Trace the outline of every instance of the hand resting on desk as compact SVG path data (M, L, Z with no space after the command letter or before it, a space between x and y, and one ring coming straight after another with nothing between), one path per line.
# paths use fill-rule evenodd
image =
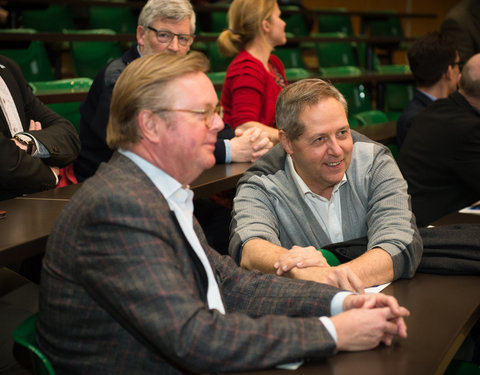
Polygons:
M337 333L337 350L342 351L353 351L366 350L374 348L382 342L386 345L390 345L396 335L402 338L407 338L407 328L403 317L408 317L410 313L406 308L399 306L397 301L394 297L381 294L348 295L345 299L343 305L344 312L330 318L336 329Z
M349 290L361 293L363 292L364 286L359 277L346 265L342 265L334 267L330 267L321 252L316 249L312 246L305 247L293 246L289 251L280 256L277 262L275 262L274 267L276 270L276 274L280 276L287 272L291 272L292 276L296 278L314 281L329 284L345 290Z

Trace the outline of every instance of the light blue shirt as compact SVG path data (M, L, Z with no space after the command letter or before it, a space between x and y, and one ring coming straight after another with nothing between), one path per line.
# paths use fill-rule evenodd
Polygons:
M210 309L217 309L220 313L225 314L225 310L218 285L210 263L202 246L193 228L193 193L188 187L184 189L179 182L162 170L131 151L120 149L119 152L134 162L151 180L165 198L170 208L175 214L185 236L203 265L206 272L208 281L207 300Z

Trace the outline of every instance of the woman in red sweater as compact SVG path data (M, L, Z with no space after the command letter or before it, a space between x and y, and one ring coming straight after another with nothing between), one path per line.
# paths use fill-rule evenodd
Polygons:
M221 97L221 104L224 108L224 121L235 128L246 129L253 127L258 127L267 132L272 142L278 143L278 131L275 124L275 104L279 93L287 83L283 65L279 58L271 54L274 47L286 44L285 23L280 17L281 12L276 0L234 0L228 11L229 29L222 32L217 41L221 53L228 56L238 54L228 67Z

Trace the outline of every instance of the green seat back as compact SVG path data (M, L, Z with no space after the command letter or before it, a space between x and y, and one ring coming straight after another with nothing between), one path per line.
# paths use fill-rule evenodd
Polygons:
M227 28L228 28L227 12L225 11L215 11L210 13L211 21L211 32L221 32Z
M77 76L94 78L97 74L109 61L122 55L122 50L117 41L74 41L70 43L71 47L71 53L76 77ZM103 34L112 35L116 34L114 30L108 29L91 29L89 30L64 30L64 32L69 33L97 34L98 35Z
M89 13L90 29L100 29L104 28L111 29L118 33L122 33L135 34L137 26L137 19L130 8L98 7L89 7Z
M10 58L18 64L22 71L27 81L38 80L50 80L54 79L53 69L42 41L31 41L26 49L0 49L0 54Z
M207 75L214 85L215 84L223 84L226 74L226 72L224 71L222 72L208 72Z
M67 79L50 81L34 82L30 82L29 84L32 88L34 94L83 92L88 92L93 82L92 78L75 78L71 79ZM51 103L47 105L50 108L55 112L69 120L76 128L78 132L79 129L81 115L79 111L80 102L66 102L62 103Z
M376 17L366 18L365 25L365 30L368 35L375 36L404 37L403 30L399 16L395 10L385 10L381 12L386 15L383 17Z
M320 68L320 72L321 76L326 78L338 76L357 76L362 74L362 70L359 67L355 66L339 66L335 67L330 67Z
M14 341L18 344L26 348L30 352L33 365L36 374L41 375L55 375L55 372L49 360L39 349L35 338L37 314L34 314L21 323L14 331L12 335Z
M301 52L299 48L289 47L281 47L274 50L273 54L280 58L285 68L305 68Z
M286 69L285 70L285 75L287 79L288 82L308 78L312 75L305 69L303 68L288 68Z
M46 9L26 10L22 11L22 23L25 28L32 28L42 32L62 32L63 29L74 29L75 27L71 13L67 5L57 4L59 5L49 5Z
M209 42L205 42L205 49L204 51L210 61L210 68L212 72L222 72L226 71L230 63L233 59L233 56L223 56L220 52L218 45L214 40ZM217 36L220 34L217 32L202 32L198 34L201 36Z
M414 91L414 83L389 83L385 85L384 104L385 102L384 111L393 112L402 112L409 102L413 99Z
M317 18L318 32L321 33L340 32L348 36L353 36L354 34L353 30L350 16L347 12L345 8L330 8L324 10L333 11L339 14L318 14Z
M343 94L348 104L349 117L358 113L367 111L372 110L371 97L368 91L366 86L362 83L338 83L334 86Z
M307 27L307 21L302 13L294 13L286 15L282 14L282 18L286 23L285 32L291 33L295 36L308 36L310 32ZM294 5L290 6L282 6L281 8L282 12L286 10L297 10L301 9L297 6Z
M351 42L319 42L315 44L318 61L321 68L328 67L334 67L350 65L351 66L359 66L353 45ZM318 37L334 37L341 38L346 36L342 33L316 33L311 36Z
M354 116L358 121L360 125L367 125L383 123L388 122L388 118L385 113L379 110L368 110L370 111L359 112L361 113L356 113Z

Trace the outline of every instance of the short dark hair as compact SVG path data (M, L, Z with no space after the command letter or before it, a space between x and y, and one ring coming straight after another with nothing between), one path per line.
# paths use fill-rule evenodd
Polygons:
M447 71L449 66L454 65L457 54L457 49L454 41L448 36L439 32L431 32L416 40L408 50L408 59L412 73L418 85L429 87L433 85L439 81L444 73Z

